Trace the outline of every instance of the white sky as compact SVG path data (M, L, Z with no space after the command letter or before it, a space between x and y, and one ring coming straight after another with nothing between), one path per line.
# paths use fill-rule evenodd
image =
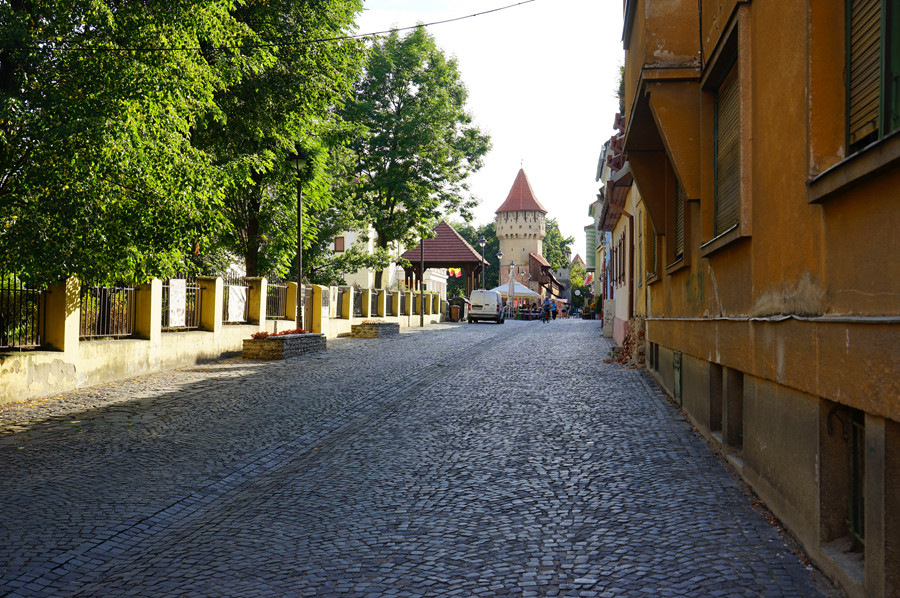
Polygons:
M586 214L600 184L594 180L601 146L613 133L612 123L618 108L616 93L619 66L625 61L622 46L622 2L618 0L536 0L513 8L428 28L444 52L457 58L462 78L469 91L468 108L478 126L492 137L493 148L485 158L484 167L469 180L473 193L481 202L475 212L474 225L492 222L494 213L507 196L521 164L524 168L537 198L548 211L548 217L557 218L563 235L576 237L572 252L585 256L584 226L592 222ZM359 34L459 17L514 4L521 0L365 0L365 11L357 18Z

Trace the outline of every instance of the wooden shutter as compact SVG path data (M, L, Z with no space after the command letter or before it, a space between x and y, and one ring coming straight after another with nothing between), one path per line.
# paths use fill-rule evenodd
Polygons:
M725 78L716 94L716 179L715 208L715 235L723 233L738 223L740 203L740 103L737 67L735 66Z
M683 257L685 244L685 208L686 194L683 187L676 178L675 207L675 260L679 259Z
M850 22L849 29L848 125L850 146L852 150L879 136L880 92L881 70L881 38L882 0L850 0L849 5Z

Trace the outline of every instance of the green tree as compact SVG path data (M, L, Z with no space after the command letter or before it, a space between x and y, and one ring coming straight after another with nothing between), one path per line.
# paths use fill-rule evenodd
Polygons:
M339 125L334 110L349 93L361 70L365 53L361 42L347 39L303 44L301 40L332 40L348 33L358 12L362 10L362 0L270 0L266 2L247 2L236 5L233 16L259 39L290 41L272 48L272 58L216 94L216 103L223 117L209 118L195 134L195 141L212 156L223 172L225 213L228 223L220 239L224 250L242 257L248 275L287 275L296 252L296 173L286 165L286 156L300 144L311 160L303 175L304 199L304 246L318 243L318 214L326 209L336 185L346 179L347 165L339 144L347 137L347 128Z
M580 263L570 263L569 274L571 285L573 289L584 286L584 280L586 272L586 268Z
M374 229L376 246L386 250L396 242L411 246L429 232L441 216L459 212L468 220L475 202L468 194L467 176L482 167L482 158L490 146L489 138L476 127L466 109L467 91L461 80L455 60L446 57L423 26L401 38L396 30L373 43L365 75L356 83L353 96L341 112L346 121L363 126L366 130L351 145L356 154L360 184L356 188L357 195L366 202L369 221ZM376 285L381 286L381 271L376 276Z
M260 41L232 16L233 0L166 0L87 2L79 0L11 1L0 3L0 268L20 274L34 283L52 283L68 275L136 279L170 270L198 249L216 229L222 179L206 154L191 144L191 131L200 118L221 118L213 93L270 59L271 50L259 49L242 54L233 47L246 41ZM221 58L210 62L211 51Z
M574 242L574 236L563 237L555 218L549 218L545 224L545 236L543 240L543 257L550 265L553 270L568 268L568 257L570 254L570 247Z
M499 268L496 256L499 249L499 242L496 236L495 223L491 222L477 227L468 223L458 222L448 222L476 251L481 255L481 248L478 244L478 239L483 235L486 241L484 249L484 256L488 264L485 273L485 288L493 288L499 285ZM448 283L448 296L465 296L465 278L449 278ZM481 285L480 278L477 284Z

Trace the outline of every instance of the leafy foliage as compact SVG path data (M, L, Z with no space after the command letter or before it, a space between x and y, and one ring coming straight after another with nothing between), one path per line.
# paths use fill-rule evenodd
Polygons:
M306 39L330 37L349 28L362 0L271 0L267 2L228 0L42 0L0 2L0 270L17 272L33 283L48 284L70 275L138 280L151 276L164 276L185 265L222 262L222 256L255 254L257 271L283 272L291 236L273 232L297 230L289 214L296 211L295 181L284 166L284 156L299 139L315 154L317 136L330 125L329 115L358 73L362 52L356 41L303 43ZM310 167L309 212L313 214L328 200L329 177ZM315 219L308 218L310 237L316 234Z
M485 288L491 289L499 285L499 265L496 256L499 249L499 242L496 236L495 222L476 227L468 223L454 222L448 222L474 249L480 253L481 249L477 242L479 238L483 235L486 241L484 249L484 256L488 264L485 273ZM448 296L464 296L466 291L464 278L448 278ZM477 284L481 285L480 278Z
M330 203L334 177L344 174L346 161L338 159L341 130L333 110L349 93L353 82L360 74L365 53L361 43L352 39L312 44L287 44L273 48L271 59L216 94L216 102L224 118L207 119L193 136L221 168L225 183L224 202L227 225L220 239L220 248L243 257L248 275L287 275L296 255L297 211L296 173L286 163L286 158L299 144L310 159L308 167L301 174L304 190L304 246L314 243L319 233L316 215ZM277 40L328 39L347 33L362 5L361 0L324 0L316 1L272 0L238 5L234 17L260 39ZM330 151L329 144L336 144L335 151Z
M366 74L356 83L353 96L341 112L346 120L362 126L365 131L350 144L356 155L359 179L355 194L366 201L368 219L375 231L377 247L388 248L394 241L413 246L422 234L427 235L441 215L459 212L468 220L476 201L469 196L465 178L482 167L482 157L490 148L489 138L478 129L465 109L467 94L454 59L447 59L423 26L401 38L397 30L373 43Z
M563 237L556 218L548 218L545 224L545 237L543 240L543 256L550 265L553 270L567 268L569 264L570 247L574 242L574 237Z
M0 258L4 269L19 272L35 283L52 283L67 275L138 278L163 272L192 253L216 227L216 207L221 200L219 176L204 153L191 146L190 130L199 117L220 118L212 95L235 78L240 69L250 69L266 59L264 50L244 56L225 49L218 64L209 63L200 47L229 46L248 33L231 15L232 1L199 0L130 2L86 2L75 0L49 0L41 3L18 1L0 3ZM159 47L189 49L169 52L145 51Z

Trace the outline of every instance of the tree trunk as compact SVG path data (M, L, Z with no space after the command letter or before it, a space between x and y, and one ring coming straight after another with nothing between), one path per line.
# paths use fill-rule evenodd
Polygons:
M247 238L247 243L245 256L245 262L246 276L250 277L254 277L258 276L259 244L259 222L255 215L251 214L248 221Z
M384 287L382 286L384 269L382 267L376 271L375 275L375 279L374 286L377 290ZM388 244L384 239L380 232L376 231L376 247L386 249Z

